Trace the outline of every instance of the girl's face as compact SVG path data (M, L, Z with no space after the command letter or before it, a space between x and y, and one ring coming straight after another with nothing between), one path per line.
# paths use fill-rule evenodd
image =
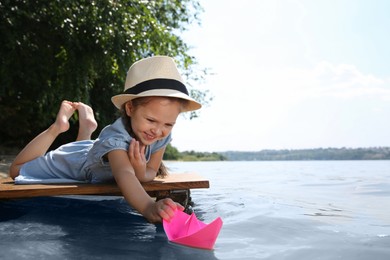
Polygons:
M171 131L176 122L176 120L181 111L181 105L178 101L161 97L153 97L144 104L134 107L131 101L125 104L126 113L131 119L131 123L132 129L138 141L145 145L149 145L167 136Z

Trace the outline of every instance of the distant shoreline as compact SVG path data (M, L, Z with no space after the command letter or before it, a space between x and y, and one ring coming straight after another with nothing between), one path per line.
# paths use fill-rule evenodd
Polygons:
M212 153L202 153L202 155L213 154L221 154L226 161L309 161L352 160L390 160L390 147L373 147L371 148L317 148L313 149L279 150L242 151L231 151ZM0 150L0 178L4 178L8 176L8 171L10 166L16 155L17 151L14 149L3 149L3 146ZM171 161L204 161L202 160L168 160ZM206 161L214 161L212 160L203 160Z
M280 150L265 150L249 152L235 151L220 152L220 154L227 158L230 161L242 160L249 161L285 161L318 160L390 160L390 147L372 147L370 148L326 148L304 149L288 150L290 149Z

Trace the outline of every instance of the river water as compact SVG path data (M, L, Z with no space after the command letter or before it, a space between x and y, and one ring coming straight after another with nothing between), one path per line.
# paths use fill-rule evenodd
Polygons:
M120 197L78 196L48 197L0 202L0 259L352 259L390 259L390 161L286 161L258 162L165 162L172 172L196 172L210 180L210 189L192 190L192 198L195 203L194 210L199 219L207 223L220 216L224 223L213 251L203 250L181 246L168 242L162 226L148 223Z

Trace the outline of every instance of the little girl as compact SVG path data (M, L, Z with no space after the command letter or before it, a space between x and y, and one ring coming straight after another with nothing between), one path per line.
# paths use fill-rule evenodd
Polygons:
M172 58L164 56L155 56L138 61L131 66L127 74L124 91L122 94L112 97L112 102L117 108L122 110L122 117L118 118L113 124L105 127L96 140L89 140L97 126L91 107L79 102L63 101L60 108L55 121L50 127L35 138L18 154L10 168L10 176L15 179L15 183L53 183L77 181L82 182L99 183L115 180L127 202L151 222L159 222L163 219L169 221L173 215L176 209L183 210L182 206L168 198L155 202L145 191L140 183L150 181L155 178L161 164L166 145L171 141L171 132L179 113L198 109L202 106L190 97L176 66ZM77 109L79 116L79 133L76 141L62 146L53 151L47 151L57 136L69 129L69 119Z

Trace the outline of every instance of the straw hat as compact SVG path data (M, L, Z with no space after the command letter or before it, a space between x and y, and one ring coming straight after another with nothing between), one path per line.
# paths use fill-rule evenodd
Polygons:
M183 112L196 110L201 108L201 104L190 97L181 77L174 61L172 58L165 56L154 56L135 62L128 71L125 84L124 91L123 93L112 97L111 100L116 107L120 109L124 103L136 98L154 96L173 97L187 100L189 101Z

